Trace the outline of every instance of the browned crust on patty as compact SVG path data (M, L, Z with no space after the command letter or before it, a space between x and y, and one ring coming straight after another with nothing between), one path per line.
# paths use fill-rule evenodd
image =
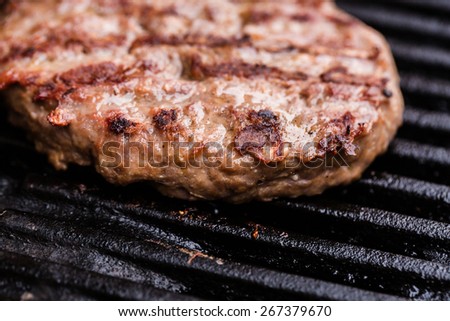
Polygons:
M237 149L241 152L250 154L265 162L277 161L282 155L281 147L282 143L278 118L271 110L264 110L254 111L252 110L246 115L245 126L235 135L234 142Z
M254 199L267 200L277 197L318 194L326 187L349 182L358 177L373 158L384 150L400 124L403 105L397 72L387 44L381 36L355 19L336 9L330 1L214 1L154 1L150 4L137 0L95 0L87 4L70 0L46 0L38 2L16 2L14 6L8 5L1 23L3 28L0 32L0 90L6 91L11 101L13 122L28 129L33 135L38 150L45 152L56 167L65 168L69 163L92 164L111 182L122 184L148 179L167 195L191 199L221 199L238 202ZM173 149L173 143L188 143L195 146L194 157L209 155L208 143L217 143L230 157L231 166L169 167L136 166L138 154L131 153L130 166L107 167L102 165L106 158L101 147L112 141L120 144L154 142L156 156L168 149L168 158L177 161L191 157L189 153L178 155ZM338 154L350 167L314 167L317 161Z

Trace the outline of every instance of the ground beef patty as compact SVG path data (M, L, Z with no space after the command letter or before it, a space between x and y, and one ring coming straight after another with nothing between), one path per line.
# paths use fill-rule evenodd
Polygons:
M401 123L403 105L396 68L389 48L381 35L354 18L338 10L333 2L321 0L274 1L158 0L45 0L41 1L3 1L0 18L0 88L9 101L11 122L28 130L39 151L47 154L51 163L58 169L65 169L68 164L93 165L110 183L123 184L150 180L163 194L184 199L219 199L236 202L318 194L328 187L349 182L357 178L376 156L384 151Z

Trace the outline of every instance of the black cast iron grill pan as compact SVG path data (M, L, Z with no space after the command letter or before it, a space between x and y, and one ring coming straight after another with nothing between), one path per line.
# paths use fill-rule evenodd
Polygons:
M73 299L78 300L113 299L136 300L244 299L279 300L291 299L338 300L450 300L450 115L450 22L447 18L450 8L448 1L337 1L345 9L382 31L391 43L400 71L406 106L404 125L387 153L375 162L360 181L328 191L321 196L235 206L213 202L193 203L165 198L143 183L121 188L109 185L90 169L72 168L66 173L55 172L25 139L24 134L6 123L6 107L2 109L0 138L0 299L47 300Z

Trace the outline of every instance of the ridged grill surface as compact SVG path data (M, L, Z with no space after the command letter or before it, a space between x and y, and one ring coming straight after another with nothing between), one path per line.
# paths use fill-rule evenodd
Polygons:
M420 300L450 300L450 80L450 23L447 18L450 11L448 1L348 1L337 1L345 9L366 21L385 34L391 44L401 75L406 104L404 124L386 155L376 160L361 180L346 187L338 187L317 197L248 204L237 206L210 202L196 203L167 199L143 184L121 188L108 185L92 170L74 167L67 172L55 172L25 139L25 134L6 124L6 110L2 109L0 171L0 299L145 299L149 300L218 299L310 299L377 300L415 299Z

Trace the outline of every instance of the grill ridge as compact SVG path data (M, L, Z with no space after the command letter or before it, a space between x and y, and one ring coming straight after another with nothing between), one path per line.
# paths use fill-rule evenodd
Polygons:
M450 25L448 20L436 18L439 14L440 7L437 11L433 11L433 15L427 14L423 14L421 10L414 11L403 8L398 8L387 3L371 1L338 1L342 8L360 18L371 25L380 26L382 30L389 30L392 34L397 32L404 33L411 32L415 35L430 37L436 39L445 41L450 39ZM414 38L410 33L409 39ZM392 1L397 4L401 1Z

